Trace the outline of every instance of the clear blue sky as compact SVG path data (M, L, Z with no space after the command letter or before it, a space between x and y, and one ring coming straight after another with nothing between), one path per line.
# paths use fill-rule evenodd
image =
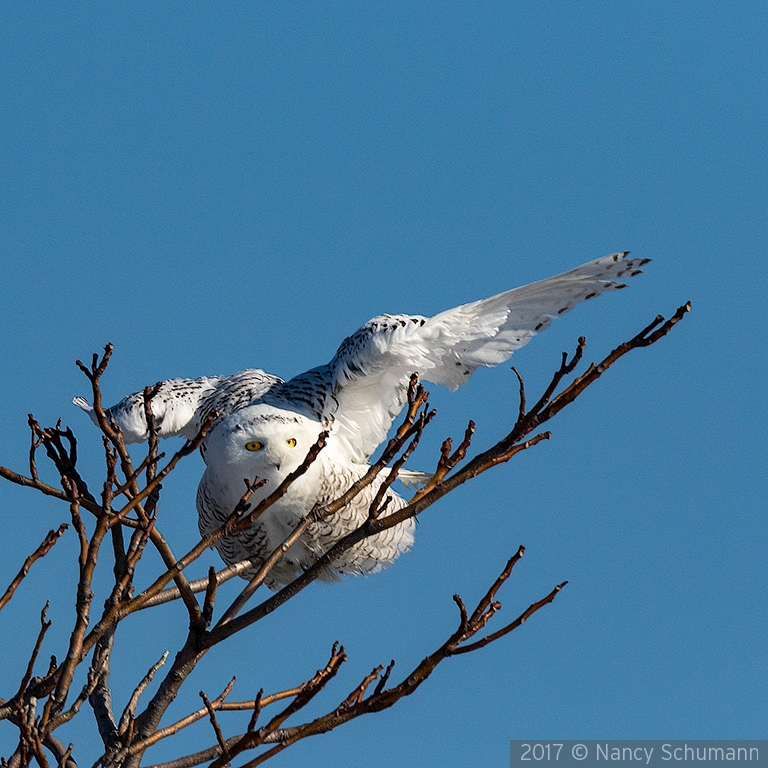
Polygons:
M655 260L629 290L577 309L513 358L533 393L583 333L591 360L690 298L695 309L667 340L625 359L552 425L553 439L472 484L422 515L414 549L386 573L333 586L314 585L283 611L206 657L169 720L198 706L197 690L216 695L236 671L236 700L295 684L323 665L334 639L345 643L351 660L314 711L335 705L375 665L396 658L395 676L437 647L456 625L453 592L475 601L520 542L529 550L501 597L508 620L563 579L571 582L558 599L512 635L477 654L449 660L409 701L286 751L275 766L505 765L512 738L766 738L766 292L768 9L763 2L448 2L380 3L9 3L0 10L0 214L2 374L0 464L24 470L28 445L27 412L48 424L62 416L80 435L83 465L96 483L101 460L98 434L69 401L89 389L74 364L111 341L117 349L104 386L109 402L158 379L262 368L286 377L328 360L343 336L384 311L428 314L556 273L620 248ZM46 598L55 624L42 656L64 653L60 637L73 618L76 539L71 529L1 614L0 696L14 693ZM439 441L476 419L478 450L496 440L516 412L515 379L506 366L478 373L460 394L432 390L439 417L414 465L429 470ZM67 508L0 484L0 536L14 545L0 563L2 588L48 529L67 519ZM121 630L114 695L121 701L150 664L175 644L137 618ZM166 484L161 525L177 552L195 540L194 493L203 463L195 456ZM210 726L206 722L147 754L149 763L213 743ZM0 755L10 752L13 728L0 722ZM92 742L74 753L87 766L99 752ZM185 623L182 607L162 613L164 624ZM227 734L243 728L247 717L222 718ZM12 628L27 617L28 635Z

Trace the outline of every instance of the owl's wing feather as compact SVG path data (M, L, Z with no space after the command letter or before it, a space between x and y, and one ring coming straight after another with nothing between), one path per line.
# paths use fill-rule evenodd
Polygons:
M170 379L159 383L158 391L152 400L152 409L158 428L159 437L164 438L179 436L192 439L210 414L217 410L220 418L224 418L235 410L262 396L276 383L282 383L282 379L257 369L248 369L226 377L203 377L196 379ZM115 405L106 410L107 417L113 420L123 433L123 439L127 444L144 442L148 437L144 406L143 390L128 395ZM97 424L96 416L91 405L83 397L75 397L72 402L86 412L93 422Z
M246 406L265 395L272 387L284 383L281 378L258 369L246 369L229 376L220 378L212 391L206 394L201 400L197 410L195 428L199 429L206 419L215 412L218 414L212 426L236 411Z
M649 259L627 259L628 252L619 252L590 262L562 274L431 316L383 315L368 322L343 342L330 363L302 374L269 392L264 400L277 405L303 411L332 425L332 435L337 447L354 462L364 462L385 438L392 423L404 404L408 378L415 371L424 379L455 389L466 383L476 368L494 366L508 359L514 351L528 343L534 335L547 328L554 319L568 312L578 304L606 292L627 287L625 280L638 274Z

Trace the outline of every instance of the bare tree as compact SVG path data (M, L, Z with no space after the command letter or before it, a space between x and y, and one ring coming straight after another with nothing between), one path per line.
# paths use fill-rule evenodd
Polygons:
M169 706L208 650L225 642L236 643L236 636L293 598L354 544L420 513L465 482L551 436L539 428L567 406L627 352L652 345L669 332L691 307L686 303L668 321L659 316L639 333L562 388L581 360L586 345L582 337L571 359L565 353L545 392L530 406L518 371L520 404L515 424L497 444L468 458L474 427L471 421L455 450L449 438L443 444L432 479L403 508L389 514L383 497L434 415L415 374L410 381L406 416L370 471L331 504L315 507L226 607L217 606L217 586L252 566L248 561L190 582L187 569L217 540L247 528L314 462L327 437L322 433L299 468L252 510L247 503L260 481L247 481L244 495L226 523L179 558L158 527L158 501L161 483L183 458L196 450L210 426L210 419L194 439L185 443L169 460L159 449L151 402L157 388L144 390L144 407L150 437L146 455L136 467L117 427L108 420L102 405L100 384L112 352L111 344L87 366L77 362L91 383L95 413L102 433L106 474L97 495L78 470L77 441L70 428L44 428L30 415L31 444L27 475L0 466L1 477L67 503L78 546L78 576L75 619L65 648L42 670L38 661L50 624L44 606L28 663L0 702L0 717L18 728L18 746L2 765L25 767L34 760L43 768L52 764L76 768L76 749L56 735L60 727L90 708L104 749L97 763L106 768L136 768L152 746L206 717L211 725L211 747L195 754L186 754L180 739L178 757L161 768L184 768L207 762L218 768L243 755L245 766L257 766L304 738L332 730L359 716L385 709L414 692L446 658L475 652L509 633L554 599L567 582L560 583L510 622L491 631L485 628L502 607L496 596L525 550L521 545L479 602L470 610L457 594L458 621L455 631L396 683L392 679L394 661L374 667L341 701L335 700L321 716L303 720L301 712L338 673L346 658L344 646L334 645L326 665L303 683L247 701L229 701L232 682L215 697L201 693L201 706L176 722L161 725ZM165 671L166 654L144 675L120 710L115 709L108 679L117 626L138 611L150 610L170 600L182 600L190 624L184 642ZM292 583L248 607L250 601L284 551L314 522L333 514L369 484L388 466L394 467L361 526L342 538ZM0 598L0 610L9 602L30 568L50 551L68 527L65 523L47 535ZM135 594L134 577L148 546L155 549L165 565L150 586ZM111 588L101 612L94 607L94 577L108 560L112 568ZM235 710L253 712L245 731L231 735L224 713ZM56 470L60 488L42 481L36 460L41 449ZM140 708L141 696L161 669L165 672L154 695ZM77 669L87 669L83 686L74 686Z

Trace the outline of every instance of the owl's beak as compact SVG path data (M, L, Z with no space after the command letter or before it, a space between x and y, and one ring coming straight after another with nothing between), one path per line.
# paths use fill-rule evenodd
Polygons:
M271 451L268 451L266 457L268 460L269 466L280 472L282 462L280 458L273 455Z

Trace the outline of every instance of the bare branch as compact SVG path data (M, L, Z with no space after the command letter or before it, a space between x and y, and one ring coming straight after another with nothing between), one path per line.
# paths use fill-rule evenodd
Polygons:
M255 730L261 710L264 704L263 699L263 688L258 690L258 692L253 704L253 712L247 727L247 733L252 734ZM300 689L296 689L296 693L298 693Z
M361 703L367 689L378 677L384 668L384 665L379 665L373 669L338 707L336 711L342 711L350 708L357 704Z
M526 398L524 382L522 377L518 370L513 365L511 369L517 378L519 385L519 400L518 415L516 423L520 423L524 416L526 411Z
M60 526L56 531L53 530L49 531L44 540L32 554L26 558L22 567L5 592L0 599L0 611L9 602L18 586L28 573L32 564L47 554L58 540L63 533L69 526L65 523Z
M205 597L202 615L204 626L207 627L210 625L212 618L217 587L215 569L211 566L209 569L208 582Z
M27 477L19 474L5 467L0 466L0 476L13 483L22 486L31 488L39 491L45 495L64 501L70 500L67 494L63 491L53 487L37 479ZM92 513L97 514L101 512L101 507L97 504L88 500L82 499L81 502L82 506Z
M77 488L73 485L68 490L73 499L70 505L73 525L80 539L81 547L79 559L80 573L77 590L76 619L70 638L69 648L66 659L58 671L58 678L55 689L48 701L41 723L45 733L51 733L57 724L55 718L63 709L73 677L75 669L82 659L83 641L90 617L90 608L93 597L91 586L100 547L108 528L106 515L99 517L90 542L86 539L79 509ZM48 720L52 715L54 722L49 726Z
M504 627L474 643L457 648L451 652L454 654L459 654L471 652L487 645L512 631L521 625L534 613L544 606L552 602L560 591L569 582L565 581L554 587L552 591L546 596L540 600L530 605L521 615ZM486 622L482 622L483 627Z
M119 521L124 521L127 514L135 509L140 513L140 503L158 490L162 482L175 468L181 459L195 452L204 438L217 415L214 411L208 418L195 438L185 443L173 456L162 470L153 476L141 490L137 487L129 489L131 493L131 497L127 504L117 513L114 524ZM132 467L128 467L129 472L124 470L126 477L138 478L138 472L133 471ZM150 456L146 467L153 466L159 456ZM116 432L114 437L118 443L122 444L122 437ZM123 443L123 449L127 451Z
M109 660L109 646L103 646L98 649L102 652L95 655L91 666L89 669L85 685L69 709L63 712L50 720L47 726L47 733L53 732L56 728L65 723L70 721L79 711L83 703L92 695L108 668Z
M60 741L51 735L47 735L43 740L43 744L55 757L59 768L78 768L76 761L72 758L71 754L74 746L71 743L66 746Z
M244 560L215 572L216 585L219 586L229 580L249 569L253 567L252 560ZM141 610L172 601L180 597L180 591L176 588L168 588L158 593L144 602L137 610ZM195 580L189 582L190 590L195 594L208 589L209 577Z
M39 481L36 463L36 450L41 444L40 439L32 423L31 414L28 421L30 428L31 438L29 456L29 468L31 477L35 481Z
M427 482L423 488L414 495L412 502L416 501L429 493L439 486L447 474L457 466L465 457L475 430L474 422L470 420L467 427L462 441L456 450L451 454L452 443L451 438L447 438L444 442L441 448L441 455L435 472L432 478Z
M227 687L217 699L209 703L215 711L232 711L253 710L254 714L251 719L248 730L249 734L252 731L261 708L287 698L291 698L300 694L305 687L306 683L288 690L265 696L259 694L255 700L240 702L226 702L225 699L229 694L234 683L234 677ZM150 746L165 738L173 735L189 725L201 719L209 712L205 706L171 725L157 731L148 738L134 744L126 753L130 755L137 754L144 751ZM207 758L201 760L216 758L220 753L216 752L214 747L214 752L206 751ZM227 740L227 747L237 742L237 738Z
M483 598L478 604L469 621L476 622L487 609L494 599L497 592L504 583L510 576L514 567L523 556L526 548L521 544L517 551L508 561L504 569Z
M70 501L73 497L69 490L71 486L76 489L78 498L86 499L95 505L96 501L89 491L86 483L76 468L77 456L77 443L71 429L62 430L59 423L54 427L43 430L30 413L28 423L36 439L45 449L46 453L53 463L60 475L62 486ZM66 439L67 446L63 445Z
M122 714L118 727L120 734L125 734L133 720L136 708L141 695L151 682L155 674L166 662L169 652L165 651L160 659L152 666L133 692L128 704Z
M217 720L214 709L204 692L200 691L200 696L202 699L209 716L210 721L214 731L223 758L228 762L230 758L226 744L225 744L222 732Z
M35 663L43 642L46 632L51 627L52 622L46 619L47 612L49 605L47 600L40 614L40 622L41 626L37 638L36 642L23 677L16 695L12 699L20 702L28 685L33 673Z
M331 712L303 725L280 730L279 744L246 764L243 768L255 767L299 740L334 729L343 723L367 713L379 711L390 707L403 697L412 694L431 674L439 663L450 656L479 648L502 636L501 632L491 639L465 647L467 651L463 650L461 644L477 632L486 622L482 620L476 621L469 617L460 597L454 596L455 601L460 608L461 618L458 629L433 653L428 656L397 686L385 690L382 681L367 699L362 695L348 697L341 705ZM504 634L519 626L536 611L553 600L559 590L559 586L546 597L531 606L507 628ZM500 586L499 579L504 580L505 570L473 612L473 618L483 602ZM366 677L356 691L363 690L370 684L372 674ZM385 674L387 680L394 662L391 662ZM479 615L485 615L481 609Z
M277 731L284 721L308 704L325 686L337 673L340 667L347 659L344 647L334 644L329 661L325 668L318 670L311 680L307 681L298 695L284 710L270 720L268 724L257 731L244 734L241 739L231 746L227 746L227 751L219 758L211 764L210 768L224 768L228 760L244 751L260 744L271 734Z
M115 448L120 458L121 467L125 477L130 478L134 477L132 461L122 438L122 434L116 424L106 414L103 407L100 380L106 369L114 347L110 342L105 347L104 354L100 362L97 355L93 355L90 368L86 367L81 361L77 359L76 364L89 380L92 388L93 411L97 421L98 426L101 431ZM138 486L134 480L130 485L131 494L135 496L138 492Z

